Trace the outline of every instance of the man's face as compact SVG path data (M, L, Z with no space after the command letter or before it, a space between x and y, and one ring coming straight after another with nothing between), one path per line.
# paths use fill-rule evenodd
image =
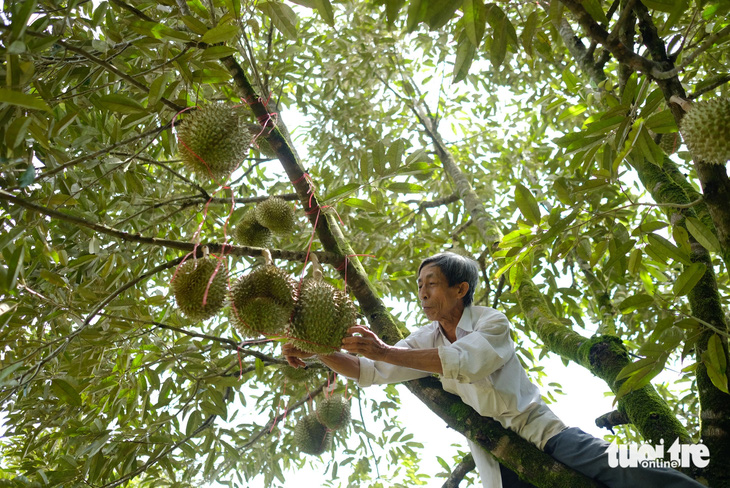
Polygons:
M418 282L418 296L425 314L429 320L434 320L439 321L444 318L448 319L452 317L454 313L463 309L462 293L458 284L449 288L448 280L437 265L432 264L423 267L419 273Z

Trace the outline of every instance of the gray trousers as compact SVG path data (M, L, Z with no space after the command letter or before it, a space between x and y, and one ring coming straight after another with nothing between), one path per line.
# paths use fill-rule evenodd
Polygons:
M706 488L702 484L674 469L668 468L630 468L610 467L608 463L608 455L606 451L609 445L606 441L594 437L578 428L572 427L563 431L549 439L543 450L557 460L591 478L599 481L611 488L651 488L655 487L668 488Z

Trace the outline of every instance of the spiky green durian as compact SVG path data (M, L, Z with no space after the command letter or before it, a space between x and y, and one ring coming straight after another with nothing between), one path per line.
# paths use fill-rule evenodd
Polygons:
M297 302L287 332L291 343L300 350L317 354L330 354L340 349L342 340L345 336L348 328L355 324L355 308L347 295L337 290L326 282L316 279L307 279L302 282Z
M279 197L269 197L269 198L257 204L255 208L255 215L258 222L265 227L276 233L281 234L289 233L293 232L295 227L294 212L293 208L283 199Z
M188 259L176 271L171 282L172 289L179 308L188 317L195 320L201 320L211 317L223 307L227 290L227 277L228 273L226 263L211 257L199 259Z
M276 158L276 153L266 138L266 136L271 128L262 128L259 124L247 123L247 128L252 137L255 138L252 145L257 146L260 153L264 156L270 158Z
M296 425L294 431L294 442L300 451L307 454L320 455L328 449L332 438L331 432L323 425L318 420L315 414L310 414L301 418Z
M234 238L240 245L255 247L267 247L271 245L272 234L271 230L261 225L257 219L254 211L248 211L238 224L234 231Z
M246 157L252 137L245 124L243 110L224 103L210 103L191 112L181 123L178 129L178 154L188 169L195 173L201 179L213 179L217 181L226 178L241 162Z
M287 364L280 367L279 370L284 380L290 381L296 383L301 383L319 378L322 370L318 368L308 367L295 368Z
M725 164L730 158L730 98L716 98L709 100L696 102L691 109L684 117L681 124L681 133L694 159L717 164Z
M333 395L322 399L317 403L316 415L319 421L326 427L331 430L340 430L346 427L349 423L351 418L350 413L350 406L349 402L339 395Z
M665 153L670 155L676 153L683 141L681 136L679 132L675 132L673 133L667 133L661 135L659 145Z
M243 276L237 280L231 288L231 322L244 336L273 335L282 334L294 308L294 303L295 282L286 272L273 265L264 265Z

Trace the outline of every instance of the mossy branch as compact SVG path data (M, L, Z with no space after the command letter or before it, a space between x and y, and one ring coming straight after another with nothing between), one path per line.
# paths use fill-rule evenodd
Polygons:
M611 336L603 336L587 339L564 325L550 311L544 297L533 282L526 281L521 284L516 292L517 298L529 327L537 334L548 349L584 367L606 382L615 394L622 383L616 380L618 373L630 362L627 351L619 338ZM619 410L625 412L642 435L650 442L657 444L663 439L669 441L679 438L682 443L689 443L690 437L686 430L653 387L649 385L626 395L619 400Z
M501 463L535 486L542 488L547 487L574 488L597 488L605 486L569 468L557 461L514 432L503 428L497 421L482 416L465 404L455 395L445 392L436 378L429 377L411 381L405 384L418 398L440 417L452 428L463 433L470 439L482 446Z

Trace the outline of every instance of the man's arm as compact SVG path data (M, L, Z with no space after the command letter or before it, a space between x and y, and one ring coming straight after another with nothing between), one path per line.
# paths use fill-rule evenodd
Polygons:
M436 348L422 349L399 348L387 345L373 332L366 327L358 325L348 329L349 336L343 339L342 347L349 352L357 354L376 361L380 361L390 364L432 373L443 374L441 359Z

